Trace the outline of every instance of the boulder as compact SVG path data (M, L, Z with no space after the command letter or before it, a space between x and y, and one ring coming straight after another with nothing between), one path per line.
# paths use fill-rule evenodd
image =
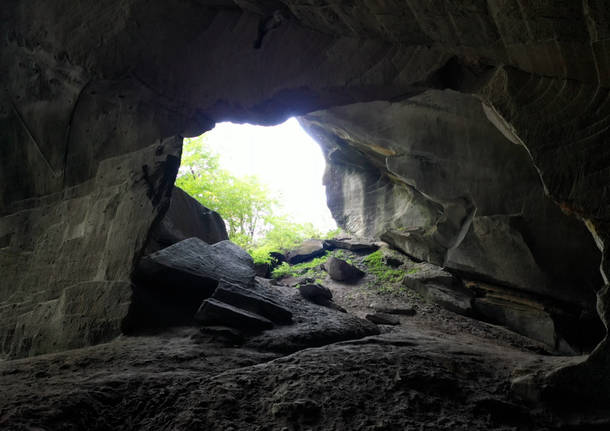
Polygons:
M395 315L377 312L373 314L368 314L364 317L368 320L376 324L391 325L395 326L396 325L400 325L400 319Z
M198 238L189 238L145 257L139 262L138 273L139 278L157 284L161 283L170 286L181 288L186 284L190 286L199 286L207 290L211 293L221 279L245 286L250 285L253 281L255 276L254 265L251 256L237 245L227 240L210 245Z
M325 241L314 239L304 241L299 247L289 251L286 255L286 261L291 264L295 264L307 261L320 256L324 254L327 248Z
M248 253L229 241L223 241L210 245L198 238L189 238L141 259L135 274L135 284L128 328L129 332L136 332L143 329L194 324L193 318L203 300L211 296L222 279L245 287L253 285L254 273L253 263Z
M185 239L196 237L210 244L216 243L225 240L229 240L224 221L218 213L203 206L195 199L178 187L174 186L169 207L163 218L152 230L149 236L149 243L146 251L150 253L172 245Z
M242 309L258 314L278 324L288 324L292 323L292 313L273 299L271 295L263 291L263 287L257 283L247 289L228 282L221 281L212 296L212 298Z
M325 269L333 280L338 281L352 282L361 278L365 275L365 273L353 265L341 259L330 256L324 266Z
M332 300L332 292L326 287L319 284L309 283L303 285L299 287L299 292L302 297L312 302L320 298L325 299Z
M246 347L280 352L286 354L310 347L317 347L341 341L360 338L380 333L379 328L371 322L349 313L337 313L333 302L329 303L332 308L321 306L302 296L308 289L303 290L287 286L273 286L269 280L263 279L257 279L260 289L265 289L272 294L280 305L285 307L293 313L293 325L277 325L273 328L248 338L245 343ZM328 298L329 293L322 289L323 298Z
M204 301L194 317L200 323L207 326L226 326L252 332L268 329L270 329L274 326L272 322L264 317L257 314L234 306L215 299L209 298Z
M465 315L472 315L472 301L474 294L463 286L460 280L459 280L450 273L437 266L426 263L422 263L415 266L403 279L403 284L407 287L417 292L426 300L454 312Z
M356 252L368 252L368 253L376 251L379 247L379 244L369 239L362 239L347 237L342 237L340 238L335 238L326 240L327 244L332 248L344 249Z
M389 266L393 268L398 268L404 264L412 261L403 254L397 251L390 248L387 245L380 248L382 256L382 260L385 264L385 265Z
M326 287L319 284L312 284L304 284L298 288L301 296L310 302L319 305L337 310L345 313L347 311L333 302L332 297L332 292Z

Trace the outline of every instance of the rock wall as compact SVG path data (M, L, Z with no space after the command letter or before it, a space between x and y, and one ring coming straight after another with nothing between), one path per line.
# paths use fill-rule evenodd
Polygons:
M117 336L129 309L131 273L153 225L163 217L179 163L181 137L197 135L213 127L214 122L231 118L268 124L321 107L406 93L416 82L424 82L446 61L446 54L435 48L421 50L408 47L390 51L385 41L371 41L364 50L360 40L347 37L338 38L308 29L291 19L265 37L258 49L253 46L259 36L260 16L245 12L230 2L158 2L122 1L72 3L67 1L23 3L10 0L2 9L0 71L3 81L0 115L0 248L2 275L0 290L0 356L19 357L92 344ZM392 72L375 69L379 59L390 54L398 69ZM112 309L116 286L120 286L121 307ZM353 67L344 68L349 57ZM94 311L99 297L102 305Z
M401 102L430 89L450 89L480 98L486 115L509 140L525 146L552 201L586 223L601 251L604 283L610 273L607 245L610 240L610 205L608 190L610 94L610 7L603 0L536 2L506 0L454 2L311 2L238 0L164 2L135 0L27 2L7 0L0 11L0 75L3 83L0 104L0 245L3 276L0 285L2 355L20 356L93 343L118 333L120 316L102 317L96 325L109 330L91 331L93 317L107 314L91 305L125 284L152 225L162 216L177 163L180 136L192 136L212 127L214 122L227 119L271 124L295 114L372 100ZM419 216L425 222L446 214L433 241L460 239L473 202L457 200L449 212L445 200L429 207ZM604 341L589 360L567 372L583 379L573 390L590 387L610 393L594 376L610 376L610 346ZM410 200L421 198L396 181L410 177L400 170L388 180L366 173L366 199L381 203L385 194L403 193ZM52 322L73 318L71 343L55 333ZM532 250L545 244L521 228L521 240ZM599 313L608 322L607 289L599 290ZM408 210L384 204L385 220ZM428 233L417 230L423 249L431 250ZM268 25L275 12L282 17L278 25ZM375 183L387 192L374 193Z
M597 266L601 256L584 224L566 214L545 194L541 180L525 147L511 142L488 120L479 99L449 90L431 90L402 102L374 102L349 105L311 113L301 118L301 123L323 146L328 162L324 180L327 189L328 203L333 215L345 229L359 235L382 238L411 256L492 282L594 308L595 291L603 284Z
M595 321L596 292L603 284L598 267L601 255L584 224L566 214L545 194L541 180L525 147L510 141L488 120L479 99L449 90L431 90L401 102L374 102L349 105L311 113L301 118L301 124L322 143L328 162L324 179L330 210L343 228L358 235L381 238L415 258L442 266L466 279L504 286L503 294L509 302L524 300L546 302L561 336L565 336L578 352L586 344L590 350L600 339L601 324Z

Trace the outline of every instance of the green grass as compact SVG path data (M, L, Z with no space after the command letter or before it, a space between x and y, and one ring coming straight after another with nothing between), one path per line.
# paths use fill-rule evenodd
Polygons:
M367 286L381 294L403 294L408 291L401 283L406 275L416 273L418 269L414 268L407 271L399 268L392 268L386 265L383 251L379 250L366 256L363 260L368 269L368 272L376 276L376 281L369 282Z
M405 271L400 269L392 268L388 267L385 263L383 254L381 250L378 250L370 254L363 259L363 261L366 265L370 273L374 274L377 278L378 282L383 283L398 283L402 281L405 275Z
M352 265L353 265L353 261L352 260L345 250L341 249L337 249L333 251L332 250L331 255L336 258L341 259Z
M415 273L418 269L412 269L408 271L402 269L389 267L385 262L383 251L379 250L366 256L363 260L368 272L376 277L376 281L368 283L368 287L376 289L380 293L403 293L405 290L401 283L405 275ZM322 283L323 279L321 275L320 265L326 262L330 256L345 260L349 263L353 264L348 253L344 250L338 249L331 252L327 251L324 255L307 262L291 265L285 262L273 270L271 276L275 279L279 279L287 277L307 277L314 278L316 283Z
M286 262L283 263L272 271L272 278L277 279L288 277L299 277L297 276L316 277L319 266L327 261L331 253L327 252L324 255L307 262L291 265Z

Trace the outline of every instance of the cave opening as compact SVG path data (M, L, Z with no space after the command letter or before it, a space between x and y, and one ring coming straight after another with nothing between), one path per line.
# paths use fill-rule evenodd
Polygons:
M610 422L610 285L610 82L609 3L497 1L457 2L310 1L274 0L70 2L9 2L1 10L0 191L0 429L177 429L607 429ZM323 146L328 166L325 182L332 216L354 238L334 244L333 256L367 273L352 284L329 279L316 260L294 264L304 273L276 280L256 276L252 260L230 244L215 214L172 196L184 136L194 136L224 120L270 124L298 114L302 125ZM125 337L125 322L155 324L164 319L177 326L151 337ZM328 286L337 309L321 289L307 288L309 299L293 286L301 276ZM207 296L212 326L189 321L202 303L197 288ZM351 298L360 283L368 296ZM147 313L151 321L138 320L137 307ZM171 301L186 297L192 309ZM240 328L227 329L226 323L239 321Z
M175 184L209 209L217 212L223 217L230 239L252 253L263 248L274 251L296 245L289 237L307 239L302 236L323 237L338 228L327 206L325 188L322 182L325 166L325 159L320 147L303 129L296 118L291 118L274 126L260 126L251 124L219 123L211 130L197 137L184 140L181 166Z
M602 283L597 264L601 256L585 226L578 220L562 211L546 194L539 175L524 145L476 98L449 90L430 90L404 101L381 101L343 105L309 113L278 126L277 138L268 134L273 128L225 123L197 138L185 139L181 166L176 183L196 198L204 197L206 185L188 183L198 169L213 173L202 180L217 184L220 176L229 175L229 182L243 188L241 197L228 194L199 200L204 212L174 194L166 220L198 211L206 216L182 224L198 227L202 240L213 245L229 238L253 255L258 276L292 287L318 285L327 290L316 301L344 310L340 303L367 302L382 310L413 309L413 294L443 309L506 328L542 344L540 348L553 354L576 355L591 352L604 336L604 327L595 309L595 292ZM321 241L320 230L292 241L289 247L264 249L265 256L274 260L258 261L256 240L264 239L264 229L251 227L249 238L240 237L244 232L231 227L231 215L223 214L225 227L219 227L217 212L227 211L213 201L244 203L255 191L237 184L238 174L262 174L271 185L280 183L303 204L303 195L318 185L317 202L295 210L309 222L328 210L353 242ZM216 279L207 290L185 288L181 297L146 299L147 308L159 302L166 313L172 300L177 308L166 316L147 319L164 324L191 324L200 302L214 293L219 283ZM175 220L158 225L147 255L173 245L180 239L198 236L195 231L180 231ZM337 280L331 275L329 260L336 266L336 259L353 266L354 280ZM316 242L308 252L292 251L312 236ZM322 199L324 187L319 184L324 166L320 146L327 164L324 182L327 196ZM300 153L294 141L305 139L309 154ZM359 304L349 309L362 317L371 314ZM149 291L159 280L145 277ZM233 170L219 172L220 161ZM313 170L305 161L318 157ZM301 191L287 179L297 177ZM181 279L185 287L196 282Z

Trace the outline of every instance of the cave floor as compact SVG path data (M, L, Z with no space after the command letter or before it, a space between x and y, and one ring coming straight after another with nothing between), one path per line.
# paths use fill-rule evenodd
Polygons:
M287 355L222 344L202 335L196 327L177 328L158 334L133 337L123 336L109 343L87 348L0 363L0 429L13 430L251 430L365 429L370 430L410 429L414 430L461 429L475 430L542 429L578 429L558 421L541 410L529 408L511 395L510 382L521 375L580 359L548 355L540 344L501 328L451 313L403 294L401 301L418 310L416 316L401 316L401 326L383 326L381 335L305 349ZM355 295L348 285L333 284L336 301L352 312L361 315L370 310L370 300L396 305L397 297L372 294Z

